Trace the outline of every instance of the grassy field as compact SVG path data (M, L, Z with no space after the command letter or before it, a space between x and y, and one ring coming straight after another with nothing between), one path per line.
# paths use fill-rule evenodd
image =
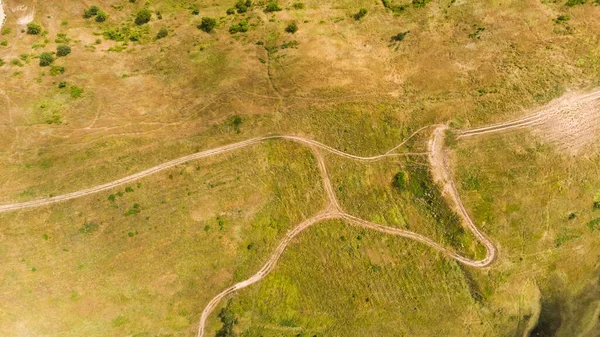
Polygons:
M178 157L245 139L270 134L293 134L312 138L349 153L366 156L384 153L422 126L443 122L461 128L508 120L570 91L593 88L600 83L600 7L592 0L569 7L565 1L513 0L278 1L281 11L267 12L267 2L257 0L244 12L227 13L235 1L57 1L4 0L7 19L0 37L0 204L23 201L71 192L117 179ZM597 152L568 158L525 131L460 140L452 144L452 161L463 201L479 227L500 248L497 262L487 270L466 268L420 244L359 229L337 220L317 225L295 239L274 272L263 281L227 299L210 318L209 335L222 328L218 312L236 320L232 331L243 336L519 336L531 329L532 336L597 336L600 293L598 286L600 211L594 208L594 196L600 189ZM221 156L182 165L108 192L37 209L0 214L0 330L2 336L193 336L205 304L224 288L255 273L288 229L322 209L325 198L314 156L308 149L287 141L272 141ZM363 164L326 154L325 158L339 202L348 213L385 225L413 230L470 257L482 257L482 247L462 228L430 178L423 157L398 158ZM39 65L42 52L56 52L59 45L71 46L71 53L44 67ZM39 35L28 34L19 20L36 10L32 20L42 27ZM427 132L399 151L424 152ZM94 4L108 15L103 23L82 14ZM152 15L148 23L136 25L135 14L146 7ZM205 16L217 20L211 33L199 28ZM399 172L407 178L402 187L392 183ZM247 20L247 32L229 32ZM299 28L294 34L284 31L293 21ZM353 16L363 7L368 13L357 21ZM162 28L168 35L157 39Z

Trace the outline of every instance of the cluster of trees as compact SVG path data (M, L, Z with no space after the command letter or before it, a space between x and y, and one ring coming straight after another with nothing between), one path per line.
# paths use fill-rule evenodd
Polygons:
M98 6L93 5L86 9L84 11L83 17L87 19L90 18L95 17L95 21L98 22L104 22L108 18L108 14L100 9Z
M249 25L247 20L241 20L238 24L232 25L229 30L230 33L233 34L240 32L247 32L249 28Z

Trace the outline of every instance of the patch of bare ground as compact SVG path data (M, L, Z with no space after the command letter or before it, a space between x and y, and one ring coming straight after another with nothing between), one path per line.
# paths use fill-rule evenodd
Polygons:
M597 141L600 135L600 90L587 93L575 92L568 93L559 98L552 101L535 113L520 119L479 128L457 132L458 138L462 138L520 128L530 128L532 132L540 137L542 141L556 146L559 151L567 155L591 154L598 151Z

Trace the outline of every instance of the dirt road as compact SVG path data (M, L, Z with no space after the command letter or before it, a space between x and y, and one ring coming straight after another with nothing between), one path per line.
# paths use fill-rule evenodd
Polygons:
M317 160L322 179L323 186L327 196L327 203L322 211L316 215L306 220L287 233L268 260L258 272L246 280L235 284L221 292L211 300L202 312L198 333L198 337L203 337L206 322L208 318L222 299L236 291L249 286L259 281L268 275L273 269L286 248L295 237L307 228L321 221L331 219L342 219L354 225L388 234L395 235L418 241L466 265L479 268L488 266L495 258L496 250L494 246L477 228L464 207L456 189L452 175L447 164L447 158L443 147L445 131L447 127L443 125L430 125L418 130L398 145L385 153L380 155L365 157L349 154L313 140L296 136L270 136L255 138L240 142L215 148L179 158L112 182L75 192L49 198L5 205L0 206L0 213L32 207L37 207L68 200L103 191L128 183L183 163L236 150L269 140L280 139L295 141L311 148ZM443 190L444 194L453 205L466 228L472 231L475 236L487 249L487 256L481 260L472 260L453 251L420 234L397 228L389 227L367 221L344 212L339 205L338 201L328 175L325 163L320 151L324 151L353 160L364 161L373 161L388 157L397 156L428 155L432 173L436 182ZM429 151L424 153L394 153L410 139L424 130L435 126L429 145Z

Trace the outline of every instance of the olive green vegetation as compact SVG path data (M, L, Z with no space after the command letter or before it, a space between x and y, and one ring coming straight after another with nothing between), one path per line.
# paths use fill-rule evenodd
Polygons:
M461 194L474 219L481 227L501 248L499 258L495 268L496 276L489 279L498 293L492 303L508 306L507 294L522 285L524 281L533 282L541 293L541 311L539 321L532 336L593 336L593 331L597 331L598 289L598 280L600 273L597 262L600 251L598 247L599 239L595 225L600 215L594 207L594 194L600 186L598 180L590 177L599 177L599 155L572 158L559 153L551 146L525 132L512 133L456 142L457 173Z
M8 61L2 68L0 110L8 112L0 139L5 155L0 156L1 203L30 200L70 192L111 181L184 155L266 134L299 134L353 154L368 156L384 153L424 125L449 122L459 128L506 120L572 90L593 88L600 82L598 41L600 7L589 1L571 6L564 1L484 1L280 2L217 2L213 5L178 1L109 3L101 0L92 8L59 0L35 3L39 23L20 39L17 25L1 30L9 48L0 48L0 58ZM499 247L499 259L486 271L463 267L419 243L354 228L337 221L319 224L300 235L283 255L281 263L267 279L224 301L210 318L209 337L216 334L338 336L509 336L522 335L539 307L540 319L533 328L538 335L570 336L593 333L597 300L599 208L597 156L566 159L525 134L467 140L447 136L447 145L453 148L459 190L477 225ZM143 336L163 335L194 336L202 309L220 290L255 273L287 230L316 212L324 203L316 162L306 147L275 141L214 158L183 165L111 191L55 205L0 215L0 256L3 262L0 311L0 335ZM385 225L411 229L469 257L482 257L483 250L461 226L433 184L420 156L363 164L329 155L325 157L339 201L347 212ZM34 57L40 53L57 50L60 44L72 47L71 53L40 70ZM424 152L427 130L401 151ZM302 29L292 35L284 32L291 21ZM85 13L86 21L67 13Z
M12 289L0 305L0 335L10 336L27 327L27 334L37 335L57 330L63 336L137 335L157 331L179 335L192 335L197 327L198 315L207 301L226 285L245 278L254 273L272 251L285 232L324 205L323 191L315 159L309 150L289 142L273 142L246 149L245 153L231 154L179 166L114 190L39 209L1 215L2 228L0 232L3 238L10 238L0 249L6 263L2 271L3 286Z
M367 220L392 227L403 228L427 236L464 255L477 259L485 257L485 248L479 244L468 229L463 228L458 217L450 207L432 180L428 170L426 158L408 159L386 159L370 163L354 162L332 156L329 161L332 183L343 209L349 213Z

